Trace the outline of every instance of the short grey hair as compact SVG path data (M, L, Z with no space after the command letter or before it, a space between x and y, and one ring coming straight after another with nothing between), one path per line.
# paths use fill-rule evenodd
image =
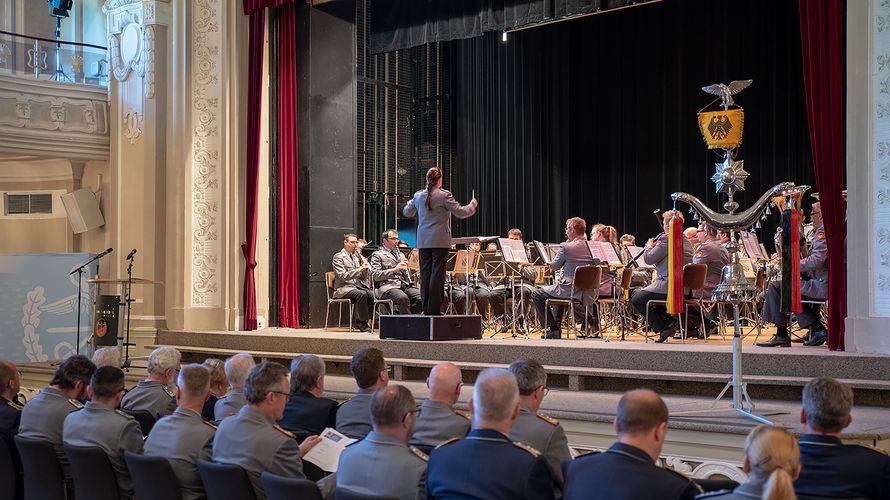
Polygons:
M178 368L181 363L181 352L170 346L161 346L156 349L149 355L147 369L148 373L156 375L162 375L167 369Z
M119 349L117 347L107 346L96 350L92 356L92 360L96 367L108 366L121 367L121 357Z
M399 424L408 412L416 409L416 402L411 392L406 387L399 385L389 385L389 386L379 389L372 394L370 409L372 423L375 428L382 427L391 427Z
M242 352L234 355L227 359L225 363L225 372L230 386L237 388L243 388L249 372L257 365L250 354Z
M818 377L808 382L803 389L802 401L807 423L814 429L820 432L834 433L843 429L852 410L853 404L853 391L849 386L829 377Z
M510 419L518 401L519 393L516 378L513 373L505 369L495 368L489 368L482 371L477 378L473 388L474 416L487 421L505 421Z
M508 368L516 378L520 395L527 396L531 394L540 387L546 386L547 379L547 375L545 370L541 363L533 359L520 358L511 363Z
M181 368L178 376L177 383L178 389L189 397L197 398L206 396L210 389L211 372L204 365L196 364L189 364Z
M244 391L247 402L255 405L261 403L270 392L276 392L287 387L282 385L282 379L286 380L288 372L285 366L275 362L265 362L253 367L248 374L245 384Z
M320 357L309 354L305 354L294 360L291 365L291 392L305 392L315 387L318 378L325 375L326 370L324 361Z

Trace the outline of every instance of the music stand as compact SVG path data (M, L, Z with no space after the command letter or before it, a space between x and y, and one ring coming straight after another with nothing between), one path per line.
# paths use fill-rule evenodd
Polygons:
M118 278L99 278L87 280L88 283L100 285L105 284L115 284L124 286L126 289L125 300L118 305L121 306L128 306L127 321L125 328L125 337L123 337L124 359L122 362L122 367L127 369L130 365L129 352L129 347L136 345L129 342L129 322L130 316L129 312L130 304L136 300L131 298L129 289L134 285L163 285L163 282L153 280L139 277L134 277L128 276L128 278L116 279ZM119 341L122 338L118 336Z

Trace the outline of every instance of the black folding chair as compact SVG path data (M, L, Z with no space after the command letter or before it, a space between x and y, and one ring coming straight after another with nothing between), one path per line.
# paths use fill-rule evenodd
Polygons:
M148 436L157 420L157 418L147 410L120 410L122 411L134 417L134 418L140 426L141 430L143 436Z
M15 499L21 499L21 493L22 483L18 469L18 467L13 459L14 448L10 449L15 444L7 442L6 438L0 438L0 484L11 485L6 491L13 492Z
M136 498L140 498L160 500L182 500L181 487L168 460L162 457L137 454L126 450L123 454L133 482Z
M399 497L393 496L386 496L367 494L341 487L337 487L335 490L335 496L336 500L399 500Z
M103 449L96 447L85 447L63 444L66 455L69 461L71 473L74 480L74 484L76 500L118 500L119 496L117 479L108 456Z
M15 436L15 443L22 461L24 476L24 500L66 500L64 476L54 447L49 441L30 439L19 436Z
M297 478L290 478L277 475L266 472L262 472L261 477L268 500L323 500L323 497L317 485L312 480Z
M246 471L241 466L220 463L198 459L198 469L204 485L208 500L256 500L256 496L250 479Z

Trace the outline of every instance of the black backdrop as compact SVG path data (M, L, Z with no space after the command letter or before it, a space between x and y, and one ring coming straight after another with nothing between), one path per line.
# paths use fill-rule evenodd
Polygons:
M701 91L701 86L751 77L755 82L738 96L737 102L746 109L744 143L739 155L751 175L746 184L747 192L735 195L743 210L773 184L786 180L814 185L803 90L797 0L668 0L657 3L511 33L503 44L500 33L490 33L478 38L448 42L445 52L450 73L451 143L454 166L450 189L465 203L473 189L481 202L477 216L455 223L455 235L504 235L509 227L521 227L527 240L562 241L565 218L577 215L589 221L615 225L620 233L635 233L639 244L660 231L651 211L670 207L669 193L682 189L703 199L713 208L721 207L726 195L716 195L710 178L720 157L706 149L696 124L696 112L716 97ZM770 249L778 216L772 216L757 233Z

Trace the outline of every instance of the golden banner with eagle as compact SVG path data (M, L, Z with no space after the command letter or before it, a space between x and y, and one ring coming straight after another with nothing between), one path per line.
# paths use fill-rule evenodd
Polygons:
M709 149L728 149L740 146L742 141L744 122L744 112L742 108L735 109L701 112L698 113L698 122L701 133Z

